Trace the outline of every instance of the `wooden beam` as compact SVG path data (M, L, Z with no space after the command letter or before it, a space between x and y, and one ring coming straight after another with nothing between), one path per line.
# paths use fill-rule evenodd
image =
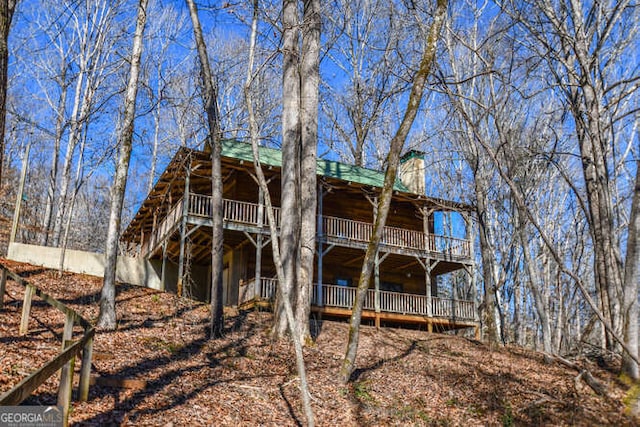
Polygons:
M61 371L60 384L59 382L57 405L62 407L63 415L63 426L68 426L70 408L73 385L73 380L75 361L76 354L72 354L68 361L63 367ZM72 345L72 341L63 341L63 348Z
M424 316L384 312L377 313L372 310L363 310L362 314L362 318L368 320L375 320L377 314L381 321L390 321L398 323L413 324L423 324L428 326L430 324L441 326L444 330L451 329L474 328L478 326L476 322L456 321L444 318L431 318ZM351 309L345 308L333 307L323 306L325 307L311 306L312 312L321 313L332 316L341 317L351 317Z
M62 350L66 349L67 344L66 343L71 341L72 337L75 317L74 313L71 311L67 311L65 314L65 320L62 338Z
M86 342L84 346L82 351L81 368L78 389L78 401L84 402L88 400L90 380L91 365L92 361L93 343L93 337L90 337Z
M35 288L33 285L27 284L25 291L23 302L22 313L20 325L19 330L19 335L21 336L25 335L28 331L28 324L30 313L31 306L33 295L35 292Z

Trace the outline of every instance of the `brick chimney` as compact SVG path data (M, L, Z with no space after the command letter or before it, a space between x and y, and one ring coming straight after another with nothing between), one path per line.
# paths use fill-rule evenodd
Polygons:
M422 195L425 195L425 168L424 153L416 150L410 150L401 157L399 176L401 181L411 192Z

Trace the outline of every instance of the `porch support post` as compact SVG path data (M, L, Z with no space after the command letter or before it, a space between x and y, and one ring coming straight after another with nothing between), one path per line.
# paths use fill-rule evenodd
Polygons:
M315 306L323 307L323 289L322 285L323 279L323 258L324 254L323 247L324 233L323 222L323 203L324 191L320 182L318 185L318 191L319 197L317 207L318 210L316 227L317 231L318 248L317 253L317 285Z
M467 213L463 215L465 223L465 237L468 242L470 263L465 269L467 271L468 275L469 296L473 302L474 314L474 321L478 322L479 318L477 306L477 285L475 273L475 255L474 251L475 235L475 230L473 226L473 219L470 213Z
M423 264L425 275L425 283L427 302L427 315L430 319L433 315L432 298L432 286L431 273L432 269L431 264L429 259L427 258L424 265Z
M160 286L162 291L166 290L166 272L167 250L167 242L166 238L163 242L162 251L162 256L161 277L161 282Z
M380 294L379 296L380 288L379 266L380 264L379 253L380 252L376 251L374 265L374 284L375 290L374 307L376 315L375 318L375 324L376 328L380 328Z
M435 250L433 239L430 232L429 223L429 219L432 213L433 213L433 209L427 209L425 206L422 210L423 218L423 231L425 239L424 245L425 251L430 252Z
M191 164L190 160L186 168L185 179L185 186L182 201L182 214L180 230L180 246L178 270L177 295L182 296L183 292L184 266L185 250L186 236L187 218L189 207L190 182Z
M375 255L374 264L374 308L375 314L375 324L376 328L380 329L380 300L379 296L380 288L380 281L379 274L380 276L379 266L381 262L379 255L379 250L377 250ZM378 213L378 198L376 195L373 199L367 198L372 205L373 209L373 223L375 223ZM384 255L383 259L387 257Z
M261 266L262 260L263 238L264 212L264 195L262 190L259 186L258 201L258 228L259 230L256 236L256 258L255 269L254 292L254 299L261 299Z

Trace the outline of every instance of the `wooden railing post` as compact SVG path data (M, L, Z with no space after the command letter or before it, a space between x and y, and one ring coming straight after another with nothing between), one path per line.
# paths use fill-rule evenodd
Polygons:
M21 322L20 324L19 333L21 336L26 334L28 330L28 324L31 306L33 296L36 288L32 284L27 284L25 290L24 298L23 302Z
M91 363L92 359L93 337L88 339L83 349L82 354L81 367L78 391L78 401L84 402L88 400L89 388L90 383Z
M4 306L4 297L6 289L7 273L7 272L4 268L0 267L0 308L1 310Z
M73 381L73 377L75 362L75 355L62 367L57 402L58 406L62 407L63 413L63 426L68 426ZM74 343L70 340L63 341L63 347L65 348Z
M62 342L62 352L66 347L65 342L72 340L73 329L75 320L75 316L73 312L69 310L70 311L66 311L65 318L65 322L63 331Z

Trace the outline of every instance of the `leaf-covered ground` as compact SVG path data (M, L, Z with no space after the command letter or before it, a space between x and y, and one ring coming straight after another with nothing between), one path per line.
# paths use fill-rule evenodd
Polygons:
M347 334L347 324L326 321L312 324L318 340L305 353L315 416L318 425L463 425L636 425L625 413L623 401L627 389L612 372L586 360L577 361L608 386L609 398L596 396L583 382L576 381L577 371L557 364L545 364L540 354L514 347L491 350L485 344L461 337L410 330L363 327L354 383L346 388L336 382ZM273 342L268 336L271 314L263 312L227 313L227 335L223 340L206 340L209 307L153 290L123 285L118 288L118 331L97 333L94 349L93 374L107 379L128 380L130 388L92 385L88 403L74 402L71 419L76 425L295 425L303 421L292 347L286 342ZM41 303L34 304L27 337L17 337L23 290L9 280L5 308L0 313L0 393L7 390L59 351L63 316ZM67 273L59 280L55 272L2 260L40 287L92 320L97 316L101 279ZM54 404L58 379L56 375L39 388L27 404Z

